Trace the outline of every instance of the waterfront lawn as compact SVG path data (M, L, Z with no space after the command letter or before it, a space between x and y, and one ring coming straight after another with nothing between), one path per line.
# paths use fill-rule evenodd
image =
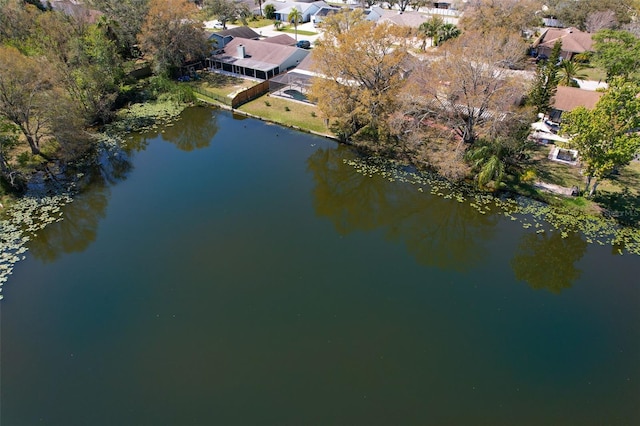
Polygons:
M265 95L239 107L238 110L256 116L287 126L294 126L301 129L332 136L330 130L326 128L324 121L319 110L314 106L301 103L273 96Z
M634 161L629 165L621 169L619 173L601 182L594 198L596 202L608 210L620 213L617 219L626 224L637 224L640 219L640 162Z
M533 149L532 155L533 167L538 178L544 182L565 187L577 186L581 189L584 179L581 175L579 166L572 166L549 160L548 156L553 146L551 145L536 145Z
M636 222L640 216L640 161L635 161L621 169L619 173L614 175L607 179L600 181L596 194L592 199L580 197L560 197L540 192L536 195L527 191L521 191L528 195L543 199L548 202L555 204L559 201L567 207L577 208L588 213L595 213L601 208L613 211L626 213L620 218L629 221L635 218ZM540 145L534 148L532 158L532 165L539 179L545 182L566 187L576 186L584 191L585 179L581 174L579 166L570 166L552 161L547 158L551 146Z
M191 82L192 86L210 93L218 97L232 97L232 95L240 91L256 85L257 83L253 81L233 76L211 72L204 72L199 74L201 78L201 80Z

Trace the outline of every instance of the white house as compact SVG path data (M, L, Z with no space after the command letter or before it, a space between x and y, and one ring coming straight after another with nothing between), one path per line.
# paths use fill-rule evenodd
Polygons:
M305 2L282 1L274 0L267 0L263 5L263 9L268 4L272 4L275 8L275 19L280 21L287 22L289 14L291 13L292 9L297 9L300 13L302 17L302 23L310 22L313 15L322 8L331 8L328 4L323 1Z

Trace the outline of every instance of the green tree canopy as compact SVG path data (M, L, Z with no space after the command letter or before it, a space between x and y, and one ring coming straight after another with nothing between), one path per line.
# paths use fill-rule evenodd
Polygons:
M248 7L245 3L234 0L205 0L205 10L211 15L215 16L226 30L226 23L239 19L246 23L246 20L250 14L250 11ZM269 12L265 7L265 13Z
M209 48L201 23L194 19L195 6L185 0L151 0L148 13L138 37L142 51L153 58L155 71L158 74L168 74L181 65L183 62L200 58L206 54Z
M554 45L550 58L546 61L542 61L538 64L534 81L527 99L528 104L535 108L537 113L541 113L545 114L549 111L551 98L555 95L559 81L558 73L559 69L558 63L562 45L559 39Z
M628 164L640 151L640 99L640 86L632 82L626 82L620 79L615 79L608 90L600 99L593 110L588 110L583 107L579 107L563 116L562 131L571 137L571 144L578 150L586 178L586 186L585 191L589 191L590 184L595 181L593 186L590 190L589 195L593 195L600 180L608 177L611 172Z
M596 63L603 67L606 71L608 80L618 76L629 78L632 74L637 73L640 66L640 38L627 31L606 29L600 31L593 36L594 42L594 48L596 52L594 59Z
M104 27L105 31L116 44L119 52L125 57L136 57L139 53L136 46L137 42L137 36L140 32L149 8L150 0L88 0L88 4L103 12L105 14L98 22L100 26Z

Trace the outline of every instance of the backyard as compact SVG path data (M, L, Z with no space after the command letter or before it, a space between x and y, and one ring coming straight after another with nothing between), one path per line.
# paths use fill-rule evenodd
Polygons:
M193 82L191 84L195 89L203 91L206 94L215 99L222 98L229 98L229 101L236 94L241 91L253 86L258 83L255 81L241 78L226 74L211 72L203 72L198 74L200 79Z
M333 136L327 128L321 114L315 106L289 100L283 98L266 95L240 106L237 110L277 123L297 127L304 130L309 130L318 133Z
M621 219L638 221L640 217L640 161L634 161L629 165L622 168L619 172L600 182L595 196L590 200L580 197L571 197L561 200L563 204L578 207L583 210L592 212L601 208L618 213L625 212L620 215ZM582 191L585 186L585 178L581 173L581 166L572 166L549 160L548 155L553 145L538 145L533 149L529 168L534 171L537 179L543 182L568 188L576 186ZM558 197L543 195L544 200L551 202L558 201Z

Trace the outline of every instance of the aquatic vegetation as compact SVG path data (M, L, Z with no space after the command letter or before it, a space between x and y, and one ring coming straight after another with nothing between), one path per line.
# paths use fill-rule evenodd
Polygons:
M134 132L141 132L155 129L162 124L170 124L176 120L184 108L184 104L168 101L163 102L157 102L137 103L118 111L116 120L105 127L104 132L109 136L122 138L129 133Z
M24 258L27 250L26 243L47 225L62 220L62 207L73 200L71 192L52 195L45 195L32 191L12 205L7 218L0 222L0 292L1 287L12 273L16 263ZM0 293L0 299L4 297Z
M90 180L88 174L95 172L100 173L106 180L111 182L115 181L129 169L128 155L122 150L120 138L104 134L96 135L96 148L91 155L84 158L75 164L78 170L91 171L87 174L81 171L70 177L59 175L59 181L54 185L49 184L42 180L36 179L30 183L27 193L16 201L5 213L5 218L0 221L0 292L1 287L12 273L16 263L24 259L27 251L27 243L48 225L63 220L63 207L72 201L85 179ZM0 293L0 300L4 297Z
M570 232L577 232L582 234L588 243L603 245L610 245L616 247L619 254L627 253L640 255L640 229L635 227L624 227L611 218L586 214L575 210L549 205L521 196L516 197L500 196L478 192L468 185L450 182L435 174L423 173L408 169L399 163L374 157L348 159L342 161L353 167L355 171L369 177L377 175L389 180L411 184L417 186L417 191L424 192L428 187L430 194L462 203L465 202L481 214L499 213L513 221L519 222L525 230L531 228L538 234L549 232L559 232L562 238L567 238Z

